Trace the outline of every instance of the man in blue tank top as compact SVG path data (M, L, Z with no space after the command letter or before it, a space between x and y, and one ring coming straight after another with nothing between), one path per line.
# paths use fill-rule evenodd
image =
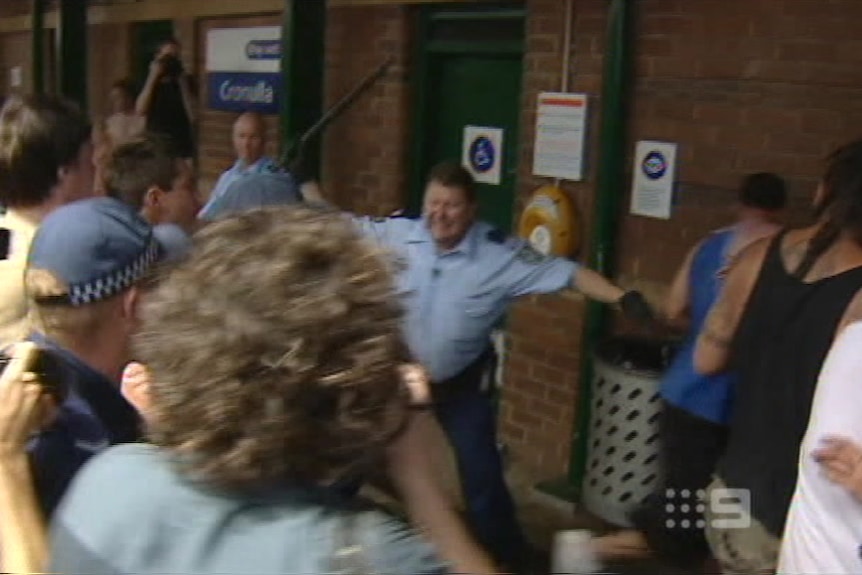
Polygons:
M775 220L786 204L786 186L782 178L770 173L756 173L745 177L739 190L737 222L729 227L714 231L692 248L675 276L666 304L665 315L670 324L685 329L686 337L661 383L660 392L663 402L661 425L661 453L664 483L631 517L636 529L612 534L591 540L587 551L602 559L636 558L653 553L664 561L686 567L702 564L709 556L709 549L702 530L703 515L698 510L699 496L709 483L717 461L723 450L733 395L733 379L730 374L702 375L695 371L693 361L695 344L709 311L718 297L726 271L737 254L753 242L776 233L780 229Z

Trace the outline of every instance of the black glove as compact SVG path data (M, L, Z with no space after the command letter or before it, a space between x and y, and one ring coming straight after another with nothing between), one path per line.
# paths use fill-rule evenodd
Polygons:
M625 316L637 321L650 324L655 323L656 319L655 313L647 301L641 293L635 290L626 292L620 299L619 304Z

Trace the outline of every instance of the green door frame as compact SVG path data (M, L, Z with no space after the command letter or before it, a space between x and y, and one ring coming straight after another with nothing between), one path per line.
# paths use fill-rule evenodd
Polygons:
M323 109L324 62L326 21L326 2L322 0L285 0L282 29L282 50L281 54L282 90L279 123L281 131L281 154L288 146L321 117ZM316 179L320 177L321 150L321 139L319 136L303 150L304 176Z
M635 7L634 0L610 0L607 10L608 18L602 89L601 129L599 136L600 150L590 266L604 276L612 277L614 253L620 216L619 207L624 194L626 162L629 98L632 91L632 66ZM537 488L542 491L572 502L580 501L586 471L587 457L589 450L589 428L591 412L593 377L593 351L607 329L608 307L593 301L588 301L586 306L581 351L580 389L575 426L571 440L569 469L566 476L540 483Z
M33 92L37 94L43 93L45 89L45 59L44 16L46 4L46 0L31 0L31 50L32 54L31 69L31 74L33 86Z
M526 19L527 9L515 6L512 2L502 2L497 5L500 10L488 11L495 4L443 4L420 6L417 11L416 32L416 39L414 52L415 72L412 78L412 88L414 105L411 131L414 135L411 153L409 195L407 199L408 211L412 213L419 213L421 207L418 203L421 195L417 191L422 189L426 175L423 169L423 159L427 155L426 136L427 132L426 119L430 104L427 96L428 81L427 72L431 56L442 54L488 54L523 55L525 47L523 41L484 42L480 43L440 41L428 41L432 21L480 20L495 21L510 19ZM511 135L517 140L518 136L517 132Z
M58 64L58 90L61 95L78 103L83 110L87 110L87 58L81 56L87 54L87 0L60 0L58 8L59 12L57 29L56 60Z

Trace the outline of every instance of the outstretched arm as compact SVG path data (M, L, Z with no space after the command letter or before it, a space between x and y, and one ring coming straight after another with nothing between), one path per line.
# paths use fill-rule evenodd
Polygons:
M573 274L572 285L579 291L589 298L603 303L612 304L618 303L625 294L625 291L600 274L590 269L583 267L579 267Z
M493 562L472 538L458 514L451 496L447 495L440 473L449 448L445 435L431 412L424 410L412 413L407 430L388 450L389 475L406 506L411 522L425 531L428 538L436 547L441 557L451 565L454 573L486 574L497 572ZM404 378L416 403L426 403L429 399L427 378L421 368L411 366L404 369Z

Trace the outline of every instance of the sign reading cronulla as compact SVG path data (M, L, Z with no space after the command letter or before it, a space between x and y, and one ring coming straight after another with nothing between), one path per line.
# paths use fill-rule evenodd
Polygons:
M247 111L256 111L267 114L278 113L280 95L281 27L275 26L260 27L215 29L209 31L207 36L206 68L208 80L208 106L213 109L238 112Z

